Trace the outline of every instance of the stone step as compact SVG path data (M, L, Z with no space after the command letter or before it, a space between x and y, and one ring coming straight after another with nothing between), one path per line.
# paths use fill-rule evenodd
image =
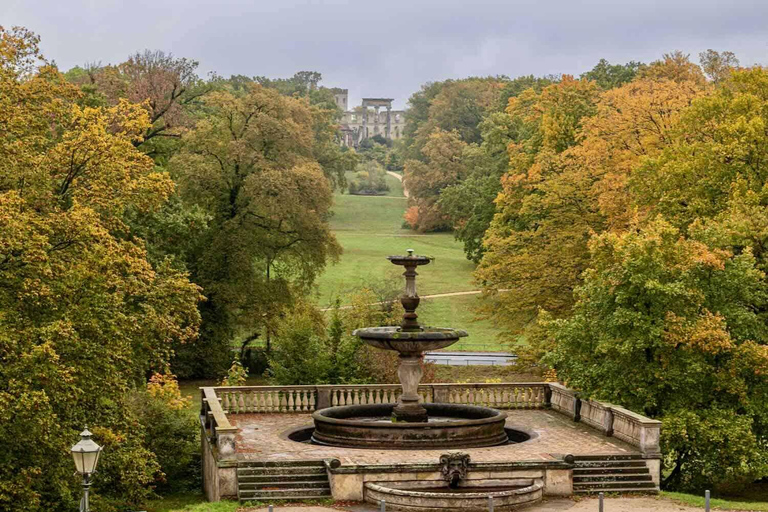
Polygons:
M626 475L602 475L578 476L574 475L573 479L574 483L583 483L616 482L644 481L652 481L652 476L649 474L630 474Z
M606 455L575 455L574 458L575 461L608 461L643 460L642 455L636 454L610 454Z
M238 468L283 468L300 466L298 467L325 467L325 464L323 460L293 460L289 461L238 461Z
M585 461L577 461L574 466L574 469L581 468L603 468L626 467L646 467L645 460L639 459L640 460L632 459L630 460L615 460L607 461L603 460Z
M616 489L625 489L629 488L634 489L639 489L656 488L656 484L651 481L637 481L633 480L631 481L609 482L599 482L579 483L573 482L574 491L583 489L588 490L612 491Z
M290 467L238 467L237 472L238 476L277 475L327 475L326 470L324 466L294 466Z
M632 466L634 467L593 467L587 468L577 467L573 469L573 475L576 476L598 475L611 474L650 474L647 467Z
M319 473L317 473L277 474L268 475L260 474L254 475L242 474L238 474L238 482L243 483L265 483L278 481L283 482L310 481L320 481L327 482L328 480L325 472Z
M240 497L241 502L255 501L262 502L274 501L287 502L292 502L310 500L316 500L330 498L332 497L330 493L326 495L322 496L303 496L299 495L283 497L266 497L262 496L246 497Z
M326 497L330 497L331 493L330 488L318 489L296 488L298 489L270 490L239 490L239 500L252 500L275 499L291 500L294 499L314 499Z
M619 493L631 493L654 494L659 494L660 491L659 488L629 488L614 488L609 490L597 489L574 489L574 494L596 494L600 492Z
M271 482L249 483L240 482L239 487L240 491L255 490L273 490L296 489L330 489L330 485L328 481L299 481L291 482L279 481Z

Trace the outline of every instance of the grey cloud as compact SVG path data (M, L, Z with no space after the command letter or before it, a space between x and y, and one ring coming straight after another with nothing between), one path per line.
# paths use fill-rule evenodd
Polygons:
M597 1L551 0L547 1L369 0L343 1L259 0L0 0L0 24L26 26L41 35L43 52L65 69L88 61L119 62L138 49L157 48L200 60L202 73L289 76L298 70L312 69L323 73L325 85L348 87L353 102L364 96L393 96L400 106L425 82L472 75L569 73L576 75L591 68L601 57L621 63L633 60L650 61L675 48L694 55L708 48L734 51L745 64L764 62L768 43L768 3L761 0L611 0Z

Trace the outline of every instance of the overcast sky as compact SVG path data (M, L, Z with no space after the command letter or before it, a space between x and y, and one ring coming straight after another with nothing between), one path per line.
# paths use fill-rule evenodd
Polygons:
M399 108L425 82L476 75L579 74L591 68L601 57L618 64L633 60L648 62L671 50L680 49L698 60L698 53L709 48L734 51L744 65L768 62L768 0L495 0L312 0L0 0L0 25L22 25L41 35L43 53L63 70L88 62L119 63L136 50L160 49L200 61L201 76L213 71L224 76L235 74L286 77L301 69L321 71L324 85L350 89L350 106L358 104L361 97L393 97Z

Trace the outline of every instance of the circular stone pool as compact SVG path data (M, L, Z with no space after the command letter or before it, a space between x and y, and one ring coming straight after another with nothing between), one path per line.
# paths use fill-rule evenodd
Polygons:
M327 408L313 412L315 429L312 435L312 442L325 445L359 448L408 449L452 448L466 448L494 446L508 443L510 438L505 429L506 413L491 408L453 404L422 404L431 420L427 422L397 422L391 420L394 404L371 404Z
M386 502L388 509L399 511L417 511L421 512L455 510L465 512L487 512L490 498L493 502L494 510L511 510L541 500L544 486L541 479L517 479L508 479L473 481L463 481L458 488L452 489L440 482L428 481L386 482L366 482L364 490L365 501L377 504L382 500Z

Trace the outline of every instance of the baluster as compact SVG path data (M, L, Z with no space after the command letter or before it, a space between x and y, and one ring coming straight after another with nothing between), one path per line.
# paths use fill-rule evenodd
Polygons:
M269 413L273 412L273 408L272 391L266 391L265 393L266 397L265 402L265 412Z
M307 392L306 390L302 390L301 397L301 412L306 412L307 410Z
M504 388L502 392L502 401L505 409L506 408L510 408L510 403L511 401L509 388Z
M287 408L287 412L295 412L294 405L295 405L294 398L294 390L288 390L287 393L288 393Z
M353 405L352 391L351 389L347 389L345 404L346 405Z
M353 391L353 395L354 405L360 405L360 390L358 389L354 389Z
M256 412L257 412L261 413L266 411L265 397L263 392L257 392L255 402Z
M469 389L469 393L468 402L470 405L475 405L476 403L476 394L474 389Z
M239 392L237 393L238 397L238 413L241 413L246 411L245 397L243 392Z
M231 408L230 392L225 392L223 395L223 407L224 412L229 413Z
M339 405L338 396L338 390L334 389L332 389L331 391L332 401L331 399L332 405L334 407Z
M314 391L310 391L309 394L309 411L311 412L315 410L315 396Z
M277 392L280 397L279 406L279 412L283 413L286 412L286 398L285 393L280 393L279 391Z

